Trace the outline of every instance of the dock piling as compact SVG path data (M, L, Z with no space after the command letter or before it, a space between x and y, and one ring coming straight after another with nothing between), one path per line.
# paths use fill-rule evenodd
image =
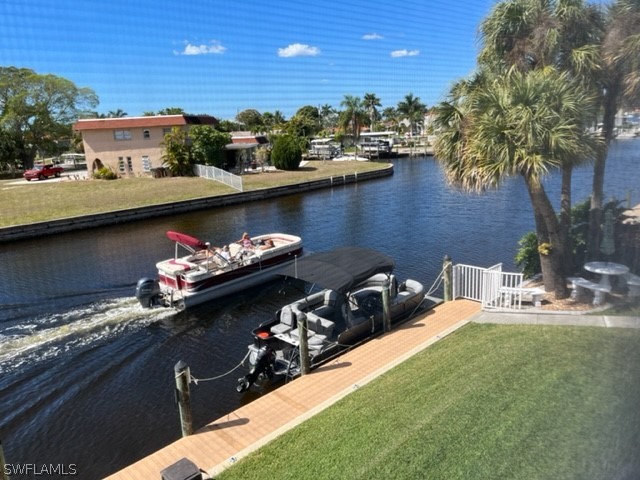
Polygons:
M309 359L308 342L307 316L303 313L299 313L298 318L299 349L300 363L301 375L305 375L309 373L310 369Z
M383 315L383 319L384 331L387 332L391 331L391 319L390 304L391 306L390 297L390 288L389 283L387 280L382 288L382 297Z
M190 381L190 370L188 366L184 361L180 360L174 367L175 378L176 382L176 400L178 404L181 424L181 428L182 436L185 437L193 434L192 415L190 401L190 389L189 385Z
M452 277L452 258L445 254L443 261L443 273L444 295L444 301L447 302L453 300L452 289L452 284L453 286Z

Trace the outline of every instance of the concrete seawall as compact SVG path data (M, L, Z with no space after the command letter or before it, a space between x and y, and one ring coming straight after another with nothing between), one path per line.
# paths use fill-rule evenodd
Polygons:
M294 194L318 189L354 183L393 175L393 165L389 164L386 168L380 170L336 176L322 179L270 188L209 197L205 197L182 201L113 211L83 216L71 217L48 221L0 228L0 243L9 242L78 230L111 225L205 209L256 201Z

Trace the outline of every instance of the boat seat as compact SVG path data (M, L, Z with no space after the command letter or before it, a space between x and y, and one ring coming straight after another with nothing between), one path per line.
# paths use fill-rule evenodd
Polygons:
M319 316L313 312L309 312L307 315L307 322L308 328L318 334L323 335L326 337L330 337L333 331L335 324L331 321L325 318Z
M338 295L336 291L332 290L328 290L325 292L324 299L324 306L331 307L335 307L336 303L337 303Z
M274 335L279 334L284 334L289 332L293 330L296 325L296 317L291 306L287 305L281 309L280 316L280 322L271 327L271 331Z
M331 306L320 306L309 313L311 313L319 317L322 317L326 319L330 319L334 316L335 312L335 308Z

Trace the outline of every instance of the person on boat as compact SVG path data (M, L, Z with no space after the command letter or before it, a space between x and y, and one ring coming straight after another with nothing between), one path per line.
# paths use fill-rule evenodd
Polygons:
M231 257L228 245L224 245L221 249L217 249L217 253L226 260L229 261L230 261Z
M249 250L253 249L254 245L254 244L249 235L246 231L244 234L243 232L242 238L236 243L239 243L244 249Z
M267 250L271 248L274 248L274 243L272 239L268 239L264 241L263 244L258 247L261 250Z

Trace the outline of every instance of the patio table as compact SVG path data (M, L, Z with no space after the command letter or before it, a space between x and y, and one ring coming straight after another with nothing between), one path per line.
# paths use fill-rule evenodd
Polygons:
M626 266L618 263L597 261L595 262L589 262L584 265L584 269L591 272L601 275L599 285L610 289L611 285L610 281L610 277L615 276L625 275L629 272L629 268Z

